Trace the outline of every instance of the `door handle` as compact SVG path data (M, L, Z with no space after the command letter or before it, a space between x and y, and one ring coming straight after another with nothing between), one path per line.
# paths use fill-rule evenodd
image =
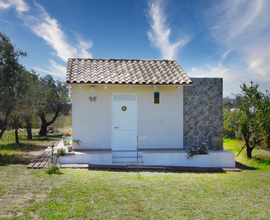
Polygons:
M120 127L113 127L117 129Z

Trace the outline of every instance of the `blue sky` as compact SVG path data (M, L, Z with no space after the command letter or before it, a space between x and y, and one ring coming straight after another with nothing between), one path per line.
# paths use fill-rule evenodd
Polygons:
M154 59L175 59L190 77L223 77L224 81L223 95L232 97L231 93L239 92L239 85L243 82L248 82L252 80L260 84L261 90L270 89L270 0L222 0L218 1L204 0L171 0L167 1L157 0L81 0L77 1L65 0L0 0L0 30L11 38L11 42L19 49L26 51L29 55L20 62L29 69L33 69L41 75L52 74L57 79L65 80L66 62L69 57L115 58Z

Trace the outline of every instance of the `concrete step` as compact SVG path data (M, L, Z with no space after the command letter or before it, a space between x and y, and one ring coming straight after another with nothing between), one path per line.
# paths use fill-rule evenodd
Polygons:
M126 163L123 162L119 163L121 162L117 163L119 162L115 162L114 161L113 166L124 166L122 167L132 166L132 169L134 169L133 166L134 168L137 164L137 161L136 163L130 162L128 163L124 162ZM143 161L142 163L138 163L139 166L143 166L144 165Z
M138 157L113 157L112 160L113 163L137 163L137 158ZM143 158L141 157L138 158L139 159L139 163L142 163L143 162Z
M137 151L112 151L112 156L115 157L137 157ZM142 157L142 152L138 152L138 156L141 157Z

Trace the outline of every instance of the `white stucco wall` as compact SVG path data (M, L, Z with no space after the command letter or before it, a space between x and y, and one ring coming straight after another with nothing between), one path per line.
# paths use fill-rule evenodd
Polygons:
M91 85L82 85L81 90L78 85L72 85L72 125L73 139L80 139L83 143L76 148L111 148L112 126L111 122L112 116L112 93L137 93L138 123L137 127L139 136L146 136L146 138L141 141L140 148L183 148L183 86L179 91L176 86L157 86L157 90L153 90L153 86L133 86L130 91L127 86L108 85L106 90L103 85L95 85L96 89L94 93L89 91ZM160 104L154 104L154 92L160 92ZM90 102L89 97L96 97L96 102Z

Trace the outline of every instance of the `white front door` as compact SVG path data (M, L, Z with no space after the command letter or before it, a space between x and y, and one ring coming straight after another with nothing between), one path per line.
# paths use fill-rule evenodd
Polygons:
M121 93L117 94L113 94L113 104L112 109L113 107L112 124L112 151L123 151L136 150L137 124L137 98L136 94L128 93Z

